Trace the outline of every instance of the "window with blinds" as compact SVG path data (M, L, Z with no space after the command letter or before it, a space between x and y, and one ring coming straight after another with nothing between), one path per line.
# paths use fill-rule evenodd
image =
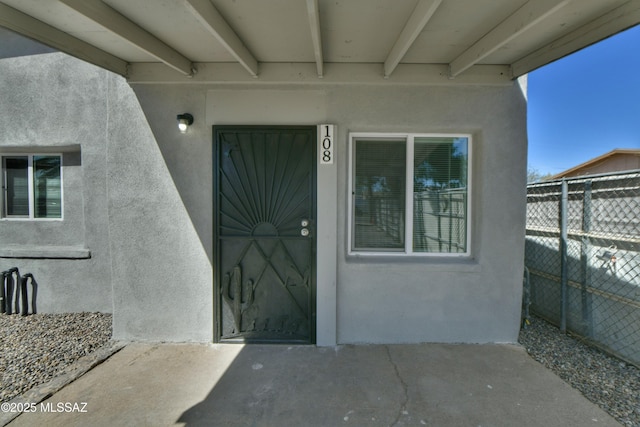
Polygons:
M2 180L3 191L2 216L6 218L51 219L62 219L62 155L12 155L10 156L2 156Z
M379 249L396 250L404 250L405 242L405 227L406 167L405 163L406 153L406 142L401 140L368 140L364 139L356 141L355 154L355 182L353 194L354 204L354 248L375 250Z
M349 207L350 213L350 252L368 254L469 255L469 221L470 215L469 190L471 135L406 134L402 135L364 134L350 134L350 180L351 198Z

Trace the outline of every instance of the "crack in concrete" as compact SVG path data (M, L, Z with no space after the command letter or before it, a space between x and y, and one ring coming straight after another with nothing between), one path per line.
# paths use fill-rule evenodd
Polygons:
M399 369L392 357L390 347L387 345L385 345L386 352L389 363L391 364L394 370L396 378L397 378L403 390L403 398L400 407L394 420L390 425L390 427L397 426L401 419L402 415L407 415L407 410L406 410L409 398L408 393L408 386L400 373Z

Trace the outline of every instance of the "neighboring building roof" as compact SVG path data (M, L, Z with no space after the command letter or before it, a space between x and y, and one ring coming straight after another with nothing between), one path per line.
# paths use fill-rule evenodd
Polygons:
M622 171L629 170L640 169L640 149L615 149L609 152L550 177L549 180L558 179L565 177L571 177L602 173Z

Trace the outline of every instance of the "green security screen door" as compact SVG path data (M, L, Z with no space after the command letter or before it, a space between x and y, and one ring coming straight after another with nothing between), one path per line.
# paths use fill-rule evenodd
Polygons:
M214 133L215 239L216 249L215 300L216 312L216 341L230 341L272 343L313 343L315 339L315 162L316 128L312 126L298 127L214 126Z

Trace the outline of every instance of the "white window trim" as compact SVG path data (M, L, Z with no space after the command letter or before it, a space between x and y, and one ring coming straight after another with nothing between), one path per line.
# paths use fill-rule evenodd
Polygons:
M1 192L0 190L0 221L63 221L64 217L64 187L63 168L64 160L63 153L55 152L57 153L32 153L8 152L6 153L0 152L0 169L2 172L0 179ZM60 177L61 185L60 192L61 214L61 218L35 218L35 196L33 174L33 158L39 156L60 156ZM29 216L8 216L6 213L5 197L6 191L6 177L3 159L6 157L28 157L28 178Z
M472 134L462 133L372 133L350 132L349 136L348 151L348 213L347 236L347 256L370 257L395 257L470 258L472 243L472 198L473 192L472 187L473 181L472 177L473 151ZM417 252L413 251L413 198L414 154L414 145L415 139L425 137L468 138L467 182L467 200L466 249L465 253ZM354 151L354 143L356 139L404 139L406 143L406 164L405 225L405 249L401 251L369 250L353 250L353 242L355 230L353 226L355 212L353 206L355 160Z

